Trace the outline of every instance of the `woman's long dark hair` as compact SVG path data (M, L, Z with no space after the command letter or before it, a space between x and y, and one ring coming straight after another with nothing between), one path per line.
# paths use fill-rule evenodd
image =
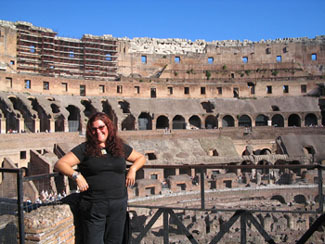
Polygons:
M117 136L117 130L112 121L108 116L107 114L100 112L98 112L93 115L90 118L87 124L86 133L86 153L87 155L98 156L102 156L101 149L99 145L99 141L97 139L96 132L94 135L92 132L93 122L100 120L104 122L108 130L108 136L105 145L106 148L111 155L115 157L124 157L123 142L121 138Z

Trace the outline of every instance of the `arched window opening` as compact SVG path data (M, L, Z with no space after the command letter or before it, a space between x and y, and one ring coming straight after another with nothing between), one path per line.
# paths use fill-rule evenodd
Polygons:
M234 120L232 116L228 115L227 115L223 117L222 122L222 126L225 127L234 127Z
M65 116L61 115L60 116L56 118L55 123L55 131L58 132L63 132L64 130L64 117Z
M305 118L305 126L308 127L317 126L318 122L317 124L317 119L316 115L315 115L311 113L309 114L307 114Z
M201 127L201 121L199 117L195 115L193 116L189 119L190 126L191 124L191 129L200 129Z
M277 127L284 127L284 120L283 116L279 115L281 114L277 114L273 116L272 119L272 126Z
M142 112L138 118L138 124L139 130L152 130L152 120L151 116L147 113Z
M72 105L70 105L66 108L69 112L68 120L69 132L71 132L81 131L80 111L78 108Z
M186 129L186 125L185 120L182 116L178 115L176 115L173 120L173 127L171 128L176 129Z
M161 115L163 116L159 116L157 119L156 124L156 129L169 129L169 119L165 116Z
M268 124L268 120L270 119L266 116L262 114L260 115L258 115L256 119L256 126L267 126Z
M206 118L205 123L205 128L208 129L213 129L218 127L217 124L218 124L217 122L217 118L214 116L210 115Z
M133 115L128 115L124 121L122 123L122 130L135 130L135 119Z
M307 202L306 197L303 195L299 194L299 195L294 196L294 202L300 204L306 204Z
M288 121L288 126L291 127L300 127L301 125L301 121L300 117L296 114L293 114L289 116Z
M240 127L251 127L251 120L249 116L247 115L243 115L239 117L238 124Z
M281 204L285 204L286 203L284 197L280 195L275 195L271 197L271 200L276 200L280 202Z

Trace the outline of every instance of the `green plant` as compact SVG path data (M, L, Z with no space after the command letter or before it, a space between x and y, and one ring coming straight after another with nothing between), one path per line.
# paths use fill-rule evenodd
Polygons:
M225 70L227 69L227 66L225 65L223 65L222 69Z
M205 74L207 78L207 80L209 80L211 76L211 75L210 71L206 70L205 73Z
M272 70L272 74L273 76L277 76L278 72L277 70Z
M245 73L248 77L249 75L251 71L252 70L245 70Z

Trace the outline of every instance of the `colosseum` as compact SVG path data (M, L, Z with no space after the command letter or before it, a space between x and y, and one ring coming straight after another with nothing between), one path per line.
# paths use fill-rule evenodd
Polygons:
M55 162L78 143L84 141L87 120L95 111L106 112L117 126L120 136L148 158L146 165L137 175L136 185L128 190L134 243L294 243L323 216L324 193L322 189L323 167L325 163L325 36L289 38L255 41L230 40L208 42L203 40L139 38L120 38L109 35L97 36L85 34L79 39L61 37L51 29L26 22L0 21L0 171L0 243L80 243L78 232L77 215L74 211L78 189L70 180L52 171ZM34 209L23 208L23 224L25 236L17 240L17 211L10 207L17 198L19 185L15 172L23 174L23 201ZM305 243L325 243L325 232L317 230ZM231 220L241 217L236 223Z

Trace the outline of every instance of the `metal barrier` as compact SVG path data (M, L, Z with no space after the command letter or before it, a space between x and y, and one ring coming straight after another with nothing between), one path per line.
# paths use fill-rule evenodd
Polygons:
M154 165L148 166L144 168L196 168L200 173L200 182L201 208L185 208L158 206L148 206L134 205L130 204L129 207L134 208L138 208L157 209L157 211L138 235L134 234L133 243L140 243L148 232L157 221L162 214L163 218L163 239L165 244L169 243L170 235L170 219L174 222L191 243L199 243L189 231L175 212L176 210L189 211L222 212L234 212L231 218L220 226L220 230L212 239L209 243L218 243L230 229L236 221L240 220L240 243L243 244L247 242L247 223L252 224L262 236L267 243L276 243L265 230L253 214L259 212L303 214L314 214L319 217L296 243L302 244L306 242L313 233L322 225L324 225L325 219L323 207L324 203L323 182L322 171L325 167L318 165L279 165L275 166L271 165L267 166L259 165L232 166L209 165ZM299 169L318 169L318 191L319 195L318 202L318 208L314 211L285 211L253 209L205 209L205 196L204 181L205 177L204 170L209 169L244 169L249 169ZM39 180L50 179L60 175L57 173L24 177L24 169L8 169L0 168L0 172L3 177L3 173L15 175L16 180L14 184L16 187L16 195L7 197L9 196L2 195L4 191L0 191L0 203L9 203L16 206L11 213L18 218L18 239L21 244L25 244L24 217L24 211L30 211L41 205L48 204L60 204L55 198L52 202L40 204L24 202L24 182L32 181L35 182ZM2 215L1 208L0 204L0 215ZM6 243L18 243L14 241ZM13 195L12 191L9 195Z

